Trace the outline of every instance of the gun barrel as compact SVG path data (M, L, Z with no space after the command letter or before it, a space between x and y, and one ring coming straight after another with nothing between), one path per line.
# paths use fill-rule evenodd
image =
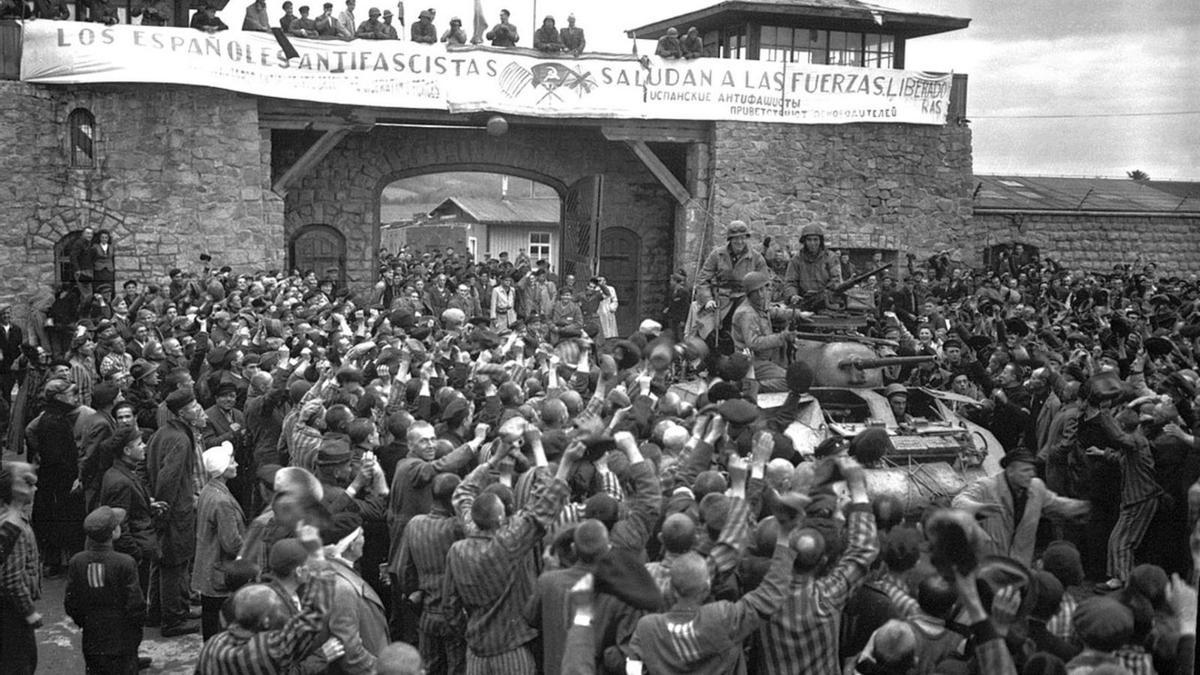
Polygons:
M906 356L884 357L869 359L853 358L844 360L838 364L842 368L868 369L925 363L935 360L935 357L931 355L925 355L921 356Z
M880 267L861 273L846 280L834 289L834 293L842 293L857 285L872 276L880 273L892 267L895 263L886 263Z

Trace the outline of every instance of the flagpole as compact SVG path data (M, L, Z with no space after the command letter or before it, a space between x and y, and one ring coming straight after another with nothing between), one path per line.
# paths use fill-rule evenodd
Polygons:
M537 31L539 27L537 16L537 0L533 0L532 31L530 37L530 41L527 45L532 48L533 44L532 40Z

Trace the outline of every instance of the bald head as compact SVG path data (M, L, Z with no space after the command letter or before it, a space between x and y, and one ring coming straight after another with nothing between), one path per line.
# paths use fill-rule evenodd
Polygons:
M766 468L765 477L768 484L778 492L782 493L787 492L790 488L791 479L795 468L792 463L785 459L781 458L771 459Z
M916 652L916 640L914 632L909 624L898 620L890 620L875 632L874 637L873 657L878 665L888 668L889 672L896 671L906 672L914 663Z
M272 375L268 372L260 370L252 376L250 382L251 388L254 392L261 393L268 391L272 383Z
M543 401L541 413L541 418L544 424L551 428L557 428L566 422L568 418L568 412L566 406L561 399L554 398Z
M824 536L817 530L812 528L804 528L797 532L794 545L797 551L794 568L798 572L810 572L817 569L821 564L826 551L826 544Z
M437 475L432 483L431 491L434 501L443 505L450 505L452 500L453 494L461 482L460 478L456 474L450 473L442 473Z
M680 598L702 598L707 596L710 586L708 567L704 558L695 553L688 552L682 555L673 562L670 572L671 586Z
M277 593L267 586L262 584L252 584L239 589L234 595L232 600L235 619L239 625L248 630L257 632L272 629L282 622L285 611L280 598Z
M691 517L681 513L676 513L667 517L663 524L660 537L662 544L667 551L675 554L691 551L695 544L696 538L696 523Z
M600 520L590 519L582 522L575 528L573 540L576 555L581 562L592 563L609 549L609 542L608 529Z
M424 673L424 666L418 650L411 645L401 642L395 642L384 647L380 652L377 659L375 672L379 675L420 675Z
M686 428L676 424L670 424L663 432L662 437L664 451L672 454L676 454L680 453L690 436L690 434Z
M478 496L472 505L471 512L472 519L476 526L485 531L491 531L499 528L503 522L504 506L500 498L495 493L485 493Z

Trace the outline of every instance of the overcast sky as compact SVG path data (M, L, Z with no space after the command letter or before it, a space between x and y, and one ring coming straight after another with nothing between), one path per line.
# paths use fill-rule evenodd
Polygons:
M974 133L974 164L976 173L1038 174L1123 177L1128 170L1141 169L1156 179L1200 180L1200 114L1159 115L1200 109L1200 5L1194 0L928 0L877 0L877 4L896 9L971 18L966 30L910 41L906 67L913 70L952 71L969 74L968 113ZM623 30L715 4L718 0L484 0L483 6L490 23L502 7L509 9L526 45L530 44L536 18L553 13L564 26L566 15L573 11L587 35L589 49L627 53L632 47ZM436 6L438 31L446 29L451 15L460 15L470 33L473 0L421 0L407 2L406 19L415 19L419 7ZM365 20L368 7L395 8L393 0L359 0L358 16ZM240 23L242 13L236 0L221 14L232 27ZM267 0L274 19L283 0ZM1034 115L1066 115L1068 119L1027 118ZM313 14L320 14L320 2L312 0ZM345 0L333 0L338 13Z

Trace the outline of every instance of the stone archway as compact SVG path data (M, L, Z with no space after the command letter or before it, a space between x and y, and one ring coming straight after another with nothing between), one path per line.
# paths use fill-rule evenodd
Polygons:
M285 232L289 240L302 226L322 222L342 233L346 241L346 271L348 287L364 290L374 283L378 268L380 205L383 187L401 178L441 171L482 170L529 178L553 187L561 194L586 176L602 175L604 183L599 239L609 227L624 227L638 234L645 249L656 254L639 256L639 294L643 307L665 307L674 246L675 199L625 144L607 141L598 129L561 126L527 127L513 126L505 136L493 137L481 130L378 127L366 133L349 134L288 189L285 201ZM278 171L292 165L316 139L312 133L275 131L272 162Z

